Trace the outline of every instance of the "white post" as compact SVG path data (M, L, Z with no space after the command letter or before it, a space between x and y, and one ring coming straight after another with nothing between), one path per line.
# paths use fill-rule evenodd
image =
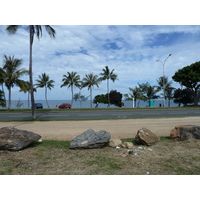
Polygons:
M133 109L134 107L134 97L133 99Z

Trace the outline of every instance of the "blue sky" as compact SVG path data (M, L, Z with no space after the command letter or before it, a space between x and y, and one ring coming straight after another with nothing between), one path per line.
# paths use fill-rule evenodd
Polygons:
M162 64L156 60L164 61L169 54L172 54L165 63L165 75L171 78L177 70L200 60L199 54L200 44L200 26L186 25L111 25L51 25L56 31L56 38L52 40L43 30L43 37L39 40L35 37L33 48L33 79L36 80L41 73L47 73L55 82L55 88L48 92L48 100L60 99L62 100L71 99L71 90L66 87L60 88L62 81L63 75L73 71L77 72L82 78L87 74L91 72L98 75L106 65L117 74L119 80L114 83L110 82L110 89L116 90L124 94L128 92L128 87L134 87L139 83L144 83L148 82L153 85L157 84L157 80L163 73ZM3 61L3 55L13 55L17 58L22 59L23 63L21 67L28 69L29 49L29 41L28 32L23 29L19 29L16 35L8 35L5 30L7 25L0 25L0 64L2 67ZM22 94L16 86L12 90L12 99L26 99L28 95ZM93 88L93 96L106 93L106 82L102 82L99 88ZM44 99L44 90L39 88L34 96L38 100ZM86 87L80 92L88 97L89 93ZM179 87L179 84L174 82L173 87ZM79 92L79 88L75 88L75 92ZM29 77L22 77L27 81Z

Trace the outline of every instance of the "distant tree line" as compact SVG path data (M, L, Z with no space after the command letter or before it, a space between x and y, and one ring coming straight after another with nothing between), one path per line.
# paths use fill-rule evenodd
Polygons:
M177 88L172 87L172 81L167 78L169 77L163 76L157 79L157 85L151 85L148 82L144 83L138 83L138 85L133 88L129 87L129 93L124 94L124 100L134 100L134 107L140 106L139 105L140 100L145 101L149 101L153 99L164 98L168 103L169 108L171 99L180 106L181 104L185 105L189 104L198 105L200 98L200 62L195 63L178 70L172 77L173 80L180 83L181 87L176 89ZM63 75L62 83L60 87L66 87L71 88L71 92L72 98L71 103L73 106L73 101L79 101L81 106L82 101L87 100L90 96L90 107L92 107L92 103L98 103L108 104L108 108L112 104L119 107L123 106L122 99L123 95L115 90L109 91L109 80L114 81L118 80L118 76L114 73L114 69L110 70L108 66L104 67L99 75L95 75L92 73L87 74L81 79L80 75L77 74L77 72L67 72L67 74ZM1 87L0 94L0 106L5 107L6 105L6 99L4 89L4 84L8 90L8 110L11 106L11 96L12 88L15 85L19 87L21 92L28 93L28 100L29 102L30 89L30 85L29 81L22 80L22 76L29 74L29 71L25 69L20 67L22 60L9 56L4 55L3 63L3 67L0 68L0 83ZM54 80L50 79L49 75L42 73L36 80L36 84L34 84L33 91L36 92L38 88L44 88L44 92L47 105L49 107L47 95L47 91L54 88ZM99 87L100 83L105 80L107 81L107 93L95 96L93 100L92 96L92 91L94 87ZM81 95L81 92L74 94L74 87L78 87L80 89L87 87L90 92L90 95L86 97L83 95ZM138 99L138 105L135 104ZM157 94L161 91L160 95Z
M125 101L134 100L134 105L135 107L139 106L140 100L145 101L149 101L153 99L164 98L168 103L169 108L171 99L180 106L181 104L185 105L189 104L198 105L200 98L200 62L195 63L178 70L172 77L173 80L180 83L181 87L176 89L177 88L172 87L172 81L169 81L168 77L164 76L157 79L158 85L151 85L148 82L144 83L138 83L138 85L133 88L129 87L129 93L124 94ZM92 107L92 103L98 103L108 104L108 108L112 104L119 107L123 106L122 99L123 95L115 90L109 91L109 80L115 81L118 80L118 76L114 73L114 69L110 71L109 67L105 66L102 71L99 75L95 75L92 73L86 74L84 78L81 81L81 77L75 72L67 72L67 74L63 76L62 83L60 87L64 87L66 86L71 89L72 98L71 103L73 106L73 101L79 101L81 106L82 101L87 100L90 96L90 107ZM20 67L22 60L9 56L4 55L3 63L3 67L0 68L0 82L1 86L0 95L0 106L5 107L6 105L6 99L4 89L4 84L8 90L8 110L11 106L11 96L12 88L15 85L19 87L21 92L28 93L28 100L29 102L30 89L30 85L29 81L22 80L22 76L29 74L29 71L25 69ZM50 79L49 75L42 73L38 78L33 88L34 92L36 92L38 88L44 88L44 92L47 105L49 107L47 95L47 91L54 88L54 80ZM95 87L99 87L100 83L105 80L107 81L107 93L95 96L93 100L92 96L92 89ZM86 86L90 92L90 95L86 97L83 95L81 95L81 92L74 94L74 87L78 87L80 90ZM138 99L138 105L135 104ZM160 95L157 94L161 91Z

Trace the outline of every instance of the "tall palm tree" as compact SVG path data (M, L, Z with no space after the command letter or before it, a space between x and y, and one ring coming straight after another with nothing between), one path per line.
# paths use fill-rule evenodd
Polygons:
M37 87L35 88L40 88L38 87L43 88L44 86L45 90L45 98L48 108L50 108L48 103L47 96L47 89L51 90L51 88L55 88L54 87L53 83L55 82L54 80L50 80L50 79L49 75L46 75L46 73L42 73L42 75L39 75L39 79L35 80L39 83L35 84Z
M67 75L63 75L63 80L62 78L63 85L62 83L61 87L66 86L68 86L68 88L71 87L71 91L72 95L71 105L73 105L74 94L73 89L74 91L74 86L79 87L81 86L81 82L80 77L81 76L77 75L77 72L73 72L73 70L70 74L70 72L67 72Z
M99 87L100 81L101 83L101 78L98 78L98 75L95 75L92 73L88 74L86 74L84 78L82 80L82 87L88 87L88 90L90 90L90 106L92 109L92 88L95 86Z
M110 101L109 92L110 94L109 87L109 80L112 80L114 83L114 81L119 79L117 79L117 75L115 74L114 73L114 68L111 72L108 66L104 66L106 67L101 70L104 72L100 73L101 79L102 80L107 80L107 87L108 101L108 108L110 105Z
M172 82L173 81L169 81L167 76L162 76L158 79L157 80L158 85L157 87L159 91L163 90L163 93L160 95L162 95L164 100L166 100L166 97L167 99L169 95L170 94L168 93L173 91L173 87L171 86Z
M32 71L32 49L34 38L35 33L36 35L38 38L38 39L42 37L42 26L44 26L47 32L50 36L51 37L55 38L56 32L51 26L47 25L30 25L28 26L29 30L29 40L30 44L29 57L29 78L31 95L32 113L32 119L35 119L35 108L34 103L35 105L34 94L33 84ZM18 28L23 27L24 26L16 25L9 25L6 30L7 30L9 34L15 34L17 32Z
M20 86L21 88L25 81L21 80L20 77L24 75L28 75L29 73L29 71L23 68L19 68L22 63L22 60L18 59L15 59L14 56L8 56L4 55L4 64L3 69L6 74L5 83L6 86L9 92L9 98L8 109L10 109L11 105L11 88L15 86L14 85Z

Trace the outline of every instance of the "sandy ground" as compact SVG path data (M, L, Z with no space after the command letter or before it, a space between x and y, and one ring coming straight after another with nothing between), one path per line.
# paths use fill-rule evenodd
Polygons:
M172 118L150 119L125 119L109 120L75 121L56 121L38 122L40 121L32 122L0 122L0 128L8 126L30 131L41 135L42 139L57 140L71 140L78 135L90 128L94 130L94 131L105 130L111 133L111 138L133 138L136 134L139 129L143 127L150 129L154 133L159 136L169 136L172 129L177 125L183 124L186 125L200 125L200 117L186 117L184 118Z

